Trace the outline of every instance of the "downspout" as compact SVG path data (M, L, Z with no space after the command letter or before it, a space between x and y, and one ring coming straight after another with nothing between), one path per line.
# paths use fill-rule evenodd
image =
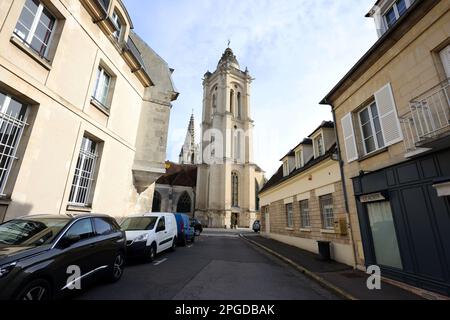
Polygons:
M324 104L330 105L332 113L334 124L334 129L336 138L337 146L338 160L340 169L341 179L342 186L344 195L344 201L346 214L346 218L348 223L349 235L349 239L351 243L353 251L354 264L353 265L354 269L358 268L357 267L357 252L354 241L352 224L351 224L349 211L348 194L345 179L344 163L342 159L341 151L341 147L339 137L337 126L336 115L334 107L331 103L324 99Z

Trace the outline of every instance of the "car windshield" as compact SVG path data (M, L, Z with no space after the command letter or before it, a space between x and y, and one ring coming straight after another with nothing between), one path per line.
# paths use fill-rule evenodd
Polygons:
M132 218L128 218L123 221L121 225L122 232L123 231L136 231L149 230L153 230L157 221L158 217L134 217Z
M62 229L66 226L70 219L44 218L29 218L27 219L19 219L10 221L0 225L0 245L19 246L40 246L51 243Z

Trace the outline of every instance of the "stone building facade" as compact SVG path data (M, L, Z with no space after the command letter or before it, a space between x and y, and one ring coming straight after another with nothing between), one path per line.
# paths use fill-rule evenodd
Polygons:
M343 177L347 191L351 228L357 254L357 264L362 270L371 265L379 265L384 276L422 288L450 295L450 194L448 186L450 179L450 106L450 2L437 0L421 1L404 1L379 0L367 16L375 18L380 38L323 100L322 104L331 105L336 121L341 149Z
M318 253L318 241L330 242L331 258L337 261L354 266L354 253L348 228L343 189L337 157L337 150L334 132L334 126L332 122L324 122L310 137L304 140L282 159L283 164L278 171L267 183L260 193L261 209L261 222L263 235L314 253Z
M48 0L42 1L20 0L1 0L0 5L0 132L4 143L0 149L2 159L0 167L1 179L0 221L30 214L54 214L94 212L120 216L151 210L154 182L164 173L168 125L171 104L178 96L171 79L171 71L165 62L133 32L133 24L121 0Z

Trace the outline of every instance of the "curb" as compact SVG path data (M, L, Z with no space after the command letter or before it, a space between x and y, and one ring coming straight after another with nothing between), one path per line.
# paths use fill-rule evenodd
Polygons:
M296 269L307 276L311 278L317 282L324 287L333 291L337 294L344 298L348 300L360 300L343 290L334 285L328 281L300 265L278 253L248 238L241 234L238 234L241 238L275 256Z

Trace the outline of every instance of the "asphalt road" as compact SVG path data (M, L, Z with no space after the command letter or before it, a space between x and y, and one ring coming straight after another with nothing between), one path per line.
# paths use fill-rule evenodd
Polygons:
M304 300L321 300L338 299L338 297L294 269L250 244L233 232L206 231L194 244L184 248L180 247L173 253L163 253L153 263L133 262L128 265L121 281L115 284L99 284L72 298L84 300Z

